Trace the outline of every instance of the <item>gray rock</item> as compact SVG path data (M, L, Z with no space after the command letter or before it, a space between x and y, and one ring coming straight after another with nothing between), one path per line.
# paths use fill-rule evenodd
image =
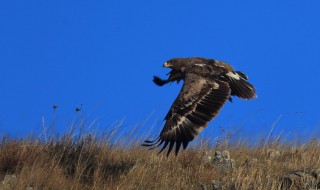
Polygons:
M316 169L315 172L316 173L320 176L320 167Z
M202 162L205 164L211 164L212 160L213 160L214 156L208 154L210 153L206 152L206 155L202 158Z
M294 171L287 175L283 178L282 183L280 188L281 190L292 189L293 187L297 189L309 189L318 188L319 183L318 182L317 178L313 175L304 171Z
M36 189L32 186L27 186L25 190L34 190Z
M235 168L235 160L231 159L223 159L220 163L221 168L226 171L226 170L230 170Z
M212 184L213 190L220 190L221 188L222 182L219 180L212 180L211 182Z
M281 152L278 150L272 149L268 149L267 152L269 158L277 158L281 156Z
M2 182L2 188L5 189L14 189L14 187L17 181L17 179L16 175L12 174L13 175L6 175L3 181Z
M204 159L202 159L204 163L207 163L212 164L214 162L219 162L223 160L222 153L219 151L215 151L214 155L211 154L213 153L207 152L206 151L206 155L202 158Z
M293 181L289 176L288 178L287 176L283 178L280 186L280 190L288 190L292 187L293 183Z
M214 162L223 162L224 160L228 160L230 159L230 155L229 151L224 151L221 153L220 151L216 151L215 154L213 161Z
M203 162L206 164L210 164L214 166L220 171L225 171L230 170L235 168L235 161L232 159L230 159L230 155L229 151L225 151L221 152L219 151L215 151L214 156L210 155L207 153L205 157L203 158Z
M221 153L223 154L221 154L223 159L230 159L230 155L229 151L226 150Z
M203 183L199 183L200 187L201 190L208 190L208 188L207 184Z
M214 159L219 160L220 160L224 157L222 157L222 153L219 151L215 151Z

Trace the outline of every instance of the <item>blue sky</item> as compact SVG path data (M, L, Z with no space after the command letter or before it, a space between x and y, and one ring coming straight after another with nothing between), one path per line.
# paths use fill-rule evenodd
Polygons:
M219 127L237 131L243 136L248 138L270 130L272 125L282 113L286 113L277 124L277 131L289 135L303 137L320 135L319 86L320 54L320 1L316 0L301 1L295 0L273 1L213 1L209 0L191 1L54 1L0 1L0 91L1 95L0 118L0 134L9 134L15 136L22 136L41 128L42 115L48 123L52 115L52 105L56 103L59 107L55 113L58 130L62 131L71 121L75 113L74 109L83 104L81 113L89 122L97 119L96 124L99 129L123 119L125 128L129 129L142 124L150 116L145 128L156 122L156 132L162 128L160 121L165 115L180 89L181 85L172 84L161 88L152 83L153 74L164 77L168 70L162 68L162 63L171 58L200 56L226 61L247 74L250 80L257 88L258 98L252 101L246 101L235 99L233 103L227 103L219 115L203 133L209 135L218 133Z

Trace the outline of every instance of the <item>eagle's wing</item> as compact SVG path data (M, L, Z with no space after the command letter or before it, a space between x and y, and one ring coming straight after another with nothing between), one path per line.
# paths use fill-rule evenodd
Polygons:
M167 155L169 155L175 143L176 143L176 149L175 153L177 154L182 143L184 149L187 147L188 143L194 139L207 125L210 120L217 115L220 109L228 99L231 91L228 83L217 79L206 78L192 73L187 73L186 75L184 84L178 96L174 102L165 118L166 122L158 138L154 141L145 141L144 146L152 146L152 148L158 147L164 143L163 147L159 153L161 153L167 146L169 143L169 149Z

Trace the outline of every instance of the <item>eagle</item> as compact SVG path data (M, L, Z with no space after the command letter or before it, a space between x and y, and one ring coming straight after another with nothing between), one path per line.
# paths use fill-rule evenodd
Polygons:
M231 96L236 96L243 99L251 99L256 98L255 87L248 82L248 76L240 71L235 71L233 67L225 62L211 59L195 57L189 58L177 58L171 59L164 63L163 67L172 69L167 75L169 75L167 79L162 79L158 76L154 76L153 81L156 85L161 86L175 81L178 83L182 80L184 83L181 90L164 119L165 123L160 135L154 140L146 140L142 145L152 149L163 145L159 154L169 145L167 155L168 157L176 143L175 154L177 155L182 144L183 150L187 147L189 142L196 138L202 130L208 126L208 122L212 120L216 116L227 100L232 101Z

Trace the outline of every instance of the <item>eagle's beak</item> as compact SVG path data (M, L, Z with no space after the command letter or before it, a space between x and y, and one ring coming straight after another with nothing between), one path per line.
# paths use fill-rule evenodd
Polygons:
M163 67L164 67L168 68L172 66L173 65L167 62L166 61L163 65Z

